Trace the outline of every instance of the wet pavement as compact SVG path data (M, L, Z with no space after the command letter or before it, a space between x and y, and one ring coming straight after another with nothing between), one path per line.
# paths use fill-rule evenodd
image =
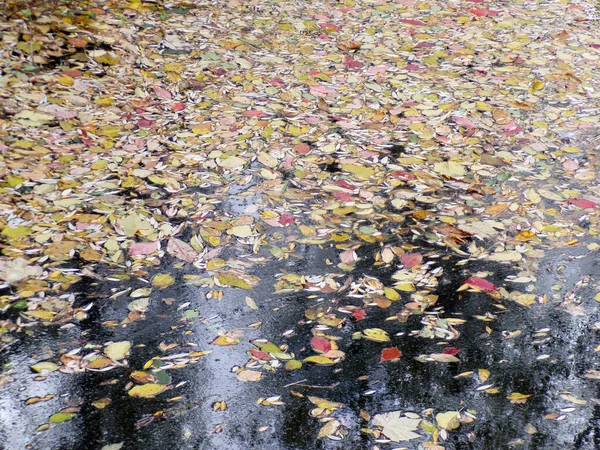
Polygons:
M78 304L89 305L89 318L77 326L39 330L14 342L1 356L4 370L15 380L4 387L0 396L3 449L98 449L108 444L122 442L127 450L173 448L184 449L324 449L419 448L426 438L400 444L376 443L373 436L360 431L367 426L360 411L372 415L387 411L413 412L467 410L475 420L447 434L445 449L598 449L600 408L597 380L585 378L593 364L589 359L599 342L597 335L599 309L593 297L600 270L594 253L563 249L550 250L537 262L536 280L529 283L538 300L546 294L546 303L527 306L498 300L483 292L457 292L468 274L484 270L493 274L488 279L501 287L514 272L508 265L472 261L456 266L461 258L441 253L424 242L421 249L433 272L439 266L438 304L423 316L413 315L404 323L393 321L386 327L402 354L399 362L380 363L381 343L352 339L355 332L380 325L403 308L401 299L387 309L372 309L364 320L347 320L341 328L327 331L336 336L347 357L334 367L304 367L296 371L274 370L256 383L237 381L234 371L248 361L249 340L264 338L279 345L286 344L298 359L307 356L313 325L303 316L310 307L334 311L354 301L340 293L272 293L277 274L284 272L318 276L331 271L325 261L336 253L334 248L307 247L296 252L303 257L268 264L255 271L262 281L251 293L259 309L250 309L244 301L247 291L227 288L222 300L206 299L207 289L180 283L152 297L146 319L111 329L100 324L118 319L128 300L127 296L108 298L125 287L139 287L135 282L97 282L89 278L75 286ZM29 365L77 348L84 354L87 345L125 339L135 342L127 366L107 371L66 374L55 372L36 382ZM154 399L131 399L125 391L129 373L159 354L174 355L191 351L213 350L211 355L163 372L173 390ZM349 431L345 440L316 439L321 423L309 414L313 406L301 396L316 396L344 404L332 414ZM467 322L456 327L461 336L451 341L417 335L430 317L463 319ZM361 249L362 263L341 278L375 275L385 283L394 271L393 267L374 268L371 262L377 247ZM205 346L221 330L244 330L242 343L229 347ZM79 409L75 419L35 432L52 413L69 406ZM459 363L420 362L418 357L451 347L458 350ZM564 299L574 290L583 300L579 308L564 306ZM513 404L504 397L514 392L532 395L522 404ZM284 405L258 406L257 399L279 396ZM55 394L51 400L25 406L26 398ZM100 398L110 398L113 402L103 410L91 405ZM163 353L157 350L161 342L181 345ZM225 400L226 411L213 411L214 402ZM483 381L479 369L489 370L489 378ZM183 400L169 402L164 398L181 396Z

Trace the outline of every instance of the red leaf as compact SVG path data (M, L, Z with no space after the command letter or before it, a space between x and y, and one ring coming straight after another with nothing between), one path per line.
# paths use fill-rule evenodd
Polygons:
M581 208L594 208L598 206L595 202L584 199L578 198L568 198L568 203L578 207Z
M280 223L285 226L295 222L297 220L296 219L293 215L287 214L282 214L281 216L280 214L279 221Z
M362 320L367 317L366 311L360 308L353 310L353 316L357 321Z
M327 339L319 336L316 336L311 339L311 346L316 350L325 353L331 350L332 348L331 342Z
M416 26L427 26L427 23L424 22L419 20L413 19L400 19L400 22L406 24Z
M382 350L381 354L381 358L380 362L393 361L399 360L402 354L402 352L397 348L399 347L390 347L392 348L387 348Z
M334 192L334 197L341 200L345 202L349 202L353 200L352 195L348 193L342 192Z
M345 189L352 190L352 191L356 189L356 187L345 180L337 180L335 183L336 185Z
M415 266L420 265L422 262L423 258L421 254L411 253L407 254L405 254L400 257L400 260L405 267L406 268L411 268Z
M468 119L464 117L459 116L455 116L454 115L453 120L457 125L466 127L468 129L476 128L477 127L475 123Z
M143 118L138 121L137 124L140 127L148 127L152 125L153 121Z
M83 72L80 71L75 69L71 69L63 72L63 74L71 77L74 78L83 76Z
M398 178L403 181L415 180L418 178L417 177L407 172L403 171L394 171L392 175L397 178Z
M340 27L337 26L330 23L319 23L318 25L319 27L328 31L332 31L336 32L340 30Z
M449 347L442 350L443 355L444 354L453 355L453 356L459 353L459 349L458 349L454 347Z
M350 69L358 69L364 66L364 64L360 61L354 59L348 56L347 55L344 59L344 64Z
M172 104L171 107L173 111L182 111L185 107L184 103L180 102L179 102Z
M471 286L479 289L484 292L492 292L497 291L497 287L492 283L484 279L478 278L471 278L467 280L462 284L467 284Z
M301 155L305 155L309 153L310 152L310 148L307 144L303 143L301 143L294 146L294 150L297 154Z
M265 361L267 361L271 360L271 356L266 352L256 349L251 349L250 351L251 355L258 359Z
M522 129L515 121L511 121L511 122L507 124L502 126L502 128L506 134L516 134L522 131Z
M499 13L497 11L486 9L488 8L479 8L477 9L469 9L468 11L473 14L479 17L490 16L497 16Z

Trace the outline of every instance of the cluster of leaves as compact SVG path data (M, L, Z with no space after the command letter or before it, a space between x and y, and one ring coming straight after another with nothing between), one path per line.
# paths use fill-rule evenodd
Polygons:
M188 272L186 282L207 288L218 299L224 286L251 290L260 281L248 271L257 264L292 257L299 245L332 245L340 252L336 272L317 278L289 272L278 278L274 291L343 292L364 302L336 308L314 307L304 317L314 325L310 347L315 352L300 361L283 346L258 340L238 378L251 382L281 365L292 371L304 364L335 365L346 358L338 337L330 333L349 320L361 321L372 307L385 309L405 295L411 298L392 319L400 323L435 306L438 273L411 244L397 245L397 236L414 237L461 255L464 263L477 260L516 265L520 273L507 281L526 288L498 287L486 280L487 272L467 276L464 287L527 306L549 300L532 292L536 263L548 247L579 245L584 236L598 233L597 158L585 145L600 120L596 107L598 83L593 67L600 57L600 44L582 6L559 2L532 12L527 4L401 1L397 2L274 2L208 1L167 9L151 1L105 2L91 0L72 7L43 2L9 1L0 18L1 97L0 126L0 278L2 282L0 336L7 346L29 325L71 326L87 317L88 308L77 304L71 288L85 277L99 283L147 282L148 288L115 292L132 298L120 321L105 323L108 328L143 319L154 295L177 282L165 261ZM98 345L87 355L64 353L59 361L34 366L35 371L105 370L121 363L130 349L124 342ZM358 249L379 244L374 267L397 266L390 286L371 276L341 284L338 280L359 263ZM459 320L434 318L417 331L423 338L456 339ZM558 293L554 300L572 315L586 314L578 296ZM129 395L147 397L167 389L148 375ZM418 418L394 416L374 421L391 440L395 423L412 424ZM391 341L384 328L366 328L353 336L383 343ZM459 362L452 349L419 357L423 361ZM235 345L241 341L234 331L213 340L214 345ZM382 349L382 362L400 359L401 349L392 346ZM343 436L334 420L322 436ZM68 410L49 422L65 421L75 412ZM183 318L194 319L199 312L188 308Z

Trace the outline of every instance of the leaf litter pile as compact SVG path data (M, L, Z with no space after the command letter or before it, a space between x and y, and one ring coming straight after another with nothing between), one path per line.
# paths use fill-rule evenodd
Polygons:
M498 336L508 353L526 335L535 352L527 364L553 363L542 350L554 331L545 327L526 331L524 322L509 330L495 324L500 316L518 310L567 315L575 329L595 312L593 277L581 277L569 291L558 267L555 282L542 291L536 283L549 249L580 250L580 258L598 252L600 187L596 184L600 45L594 6L579 2L431 1L213 1L163 3L150 1L25 2L10 0L0 15L0 236L2 390L26 378L38 383L98 372L111 374L103 383L119 386L118 403L147 401L160 408L134 418L137 430L199 407L223 414L232 408L229 398L194 403L187 399L181 369L219 357L228 359L227 348L245 346L248 358L228 362L235 383L256 385L266 393L271 379L285 379L279 392L256 399L251 415L301 400L315 425L312 446L348 442L373 448L393 443L436 450L477 444L483 438L477 427L497 419L472 407L473 399L492 396L515 410L544 395L561 396L561 409L536 411L508 444L530 445L540 426L550 430L594 403L568 390L513 392L494 382L494 371L508 361L463 356L462 329L469 326L476 339ZM379 371L389 371L396 377L435 370L450 384L462 383L463 397L450 405L430 393L415 393L420 410L399 400L385 407L377 401ZM21 399L27 409L51 401L55 411L27 429L39 442L88 411L110 409L114 398L62 402L61 393L38 391ZM261 335L262 319L274 299L303 304L304 314L292 319L292 327L278 335ZM339 374L360 364L358 348L374 355L359 378L368 389L356 393L353 406L340 402ZM151 318L174 324L153 349L126 333L141 326L159 305L167 313ZM229 296L256 321L237 327L211 322L211 309ZM15 366L6 355L40 333L55 336L57 343L30 357L27 367ZM593 346L585 349L586 366L579 368L580 383L600 378ZM447 313L449 304L476 300L486 305L482 314ZM318 269L297 263L313 250L324 255ZM111 310L112 317L96 325L97 335L83 331L103 310ZM196 300L188 303L176 297L182 286L196 290ZM440 287L447 273L453 274L452 293ZM316 387L305 381L315 375L332 382ZM261 283L269 286L268 300L253 291ZM101 448L115 450L124 445L107 438ZM198 326L213 337L195 341ZM227 434L227 422L206 432ZM202 440L186 429L183 438ZM263 265L276 269L270 275L260 271ZM586 333L600 328L591 322Z

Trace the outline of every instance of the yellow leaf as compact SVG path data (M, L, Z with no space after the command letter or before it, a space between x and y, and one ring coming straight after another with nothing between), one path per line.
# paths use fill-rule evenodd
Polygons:
M220 258L216 258L209 260L206 265L207 270L215 270L220 269L226 266L227 264L228 263L224 260Z
M386 331L378 328L371 328L363 330L363 334L366 339L378 342L389 342L391 339Z
M517 392L513 393L512 393L506 397L511 403L516 404L524 404L531 395L522 394Z
M336 363L336 362L326 357L317 355L315 356L311 356L307 358L303 359L305 363L311 363L319 365L332 365Z
M246 238L252 235L253 233L252 228L248 225L241 225L239 226L235 226L227 230L227 233L231 235L242 238Z
M74 82L73 78L69 76L63 76L58 79L58 83L64 86L73 86Z
M45 361L43 361L30 366L30 367L34 372L39 373L47 372L51 372L55 371L59 369L59 366L53 363Z
M251 297L246 296L245 299L246 304L252 309L257 310L258 308L258 307L255 302Z
M244 289L251 289L258 283L259 279L253 276L241 273L238 273L231 271L227 272L224 272L216 275L216 278L221 285L241 288Z
M119 342L115 342L107 345L104 350L105 355L114 361L117 361L122 359L129 355L129 353L131 346L131 341L121 341Z
M166 389L166 385L152 383L141 385L135 386L130 390L128 391L128 395L132 397L151 398L162 392Z
M112 105L113 104L115 100L113 98L107 97L99 97L95 99L96 106L97 105L103 107Z
M545 84L541 81L539 80L535 80L531 83L530 87L530 91L533 93L543 90L545 88Z
M376 172L373 168L362 165L356 164L342 164L342 170L353 174L360 178L368 178Z
M27 311L22 314L24 314L30 317L32 317L43 320L51 320L55 315L55 313L50 311L36 310L32 311Z
M384 288L384 293L385 297L392 301L398 300L400 298L400 294L395 290L391 288L386 288L388 287Z
M479 378L481 383L483 383L488 380L488 379L490 375L490 371L486 369L479 369L478 372Z
M212 342L213 345L226 346L230 346L239 344L241 340L241 338L237 336L233 335L229 335L225 334L226 335L221 335L214 339Z
M174 279L172 275L168 274L157 274L152 280L152 286L157 287L163 289L173 284L175 280Z
M333 410L337 409L344 406L342 403L330 401L326 399L314 396L308 396L309 401L319 408Z
M446 430L452 430L456 429L460 426L460 422L458 419L459 412L455 411L449 411L444 413L440 413L436 415L436 421L439 427Z
M451 161L446 162L439 162L434 164L434 171L442 175L452 178L456 178L465 176L466 172L462 164Z

